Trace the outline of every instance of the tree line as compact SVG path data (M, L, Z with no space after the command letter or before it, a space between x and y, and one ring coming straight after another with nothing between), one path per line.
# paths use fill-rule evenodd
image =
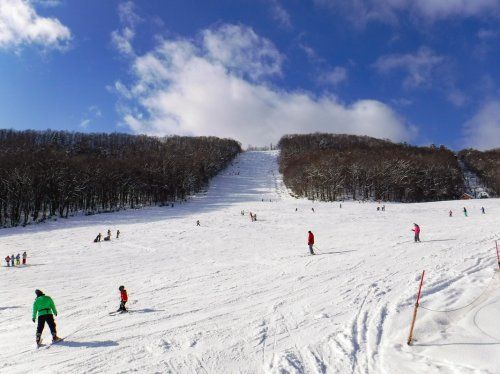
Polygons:
M363 136L315 133L306 135L286 135L277 143L281 151L279 164L285 183L296 196L329 201L347 198L364 200L371 199L387 201L416 202L455 199L460 197L464 190L464 179L456 155L443 146L416 147L403 143L397 144L389 141Z
M484 184L490 189L494 191L496 195L500 194L500 149L495 149L487 151L480 151L472 149L466 149L459 152L459 156L466 166L468 168L479 176Z
M117 133L109 134L98 133L89 134L60 131L26 131L0 130L0 227L23 225L33 222L40 222L54 216L65 217L77 212L91 214L147 205L163 205L177 200L181 200L203 188L211 178L228 165L241 150L241 144L233 140L210 137L185 137L175 136L159 138L141 135L137 136Z

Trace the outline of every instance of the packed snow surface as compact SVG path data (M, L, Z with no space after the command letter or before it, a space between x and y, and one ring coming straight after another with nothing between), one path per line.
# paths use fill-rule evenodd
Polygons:
M28 251L28 267L0 268L0 373L340 373L500 373L500 283L494 241L500 237L500 200L451 201L419 204L386 204L386 211L377 211L377 202L322 203L292 198L282 183L275 152L247 152L240 155L229 168L214 179L206 193L199 194L183 204L70 219L22 228L0 230L1 257ZM56 319L60 335L65 341L47 348L35 349L35 326L31 321L31 307L38 287L53 298L60 313ZM406 345L420 275L425 268L423 295L415 327L413 346ZM119 307L119 285L124 285L129 293L129 314L108 315ZM306 245L308 229L315 232L317 256L310 256ZM112 242L92 243L98 232L105 233L109 227L113 232ZM421 243L413 243L413 222L421 225ZM250 222L249 211L257 213L257 222ZM46 326L43 340L50 343L50 335ZM120 239L113 238L117 229L121 231ZM432 312L427 309L446 310L450 312ZM463 206L468 209L468 218L462 212Z

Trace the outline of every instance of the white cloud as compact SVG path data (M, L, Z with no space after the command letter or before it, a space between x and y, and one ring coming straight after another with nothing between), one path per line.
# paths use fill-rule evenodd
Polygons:
M122 29L112 31L111 36L111 41L113 45L119 52L125 56L134 55L135 53L132 44L132 42L135 36L135 31L136 25L142 21L142 18L135 13L135 4L131 1L125 1L127 2L120 3L118 7L118 13Z
M491 100L485 104L480 109L472 118L465 123L463 129L464 137L463 146L475 148L482 150L496 148L500 147L500 100Z
M313 0L316 4L322 7L330 8L336 11L340 11L357 26L363 26L367 23L373 21L385 23L397 23L400 16L405 13L409 14L412 19L427 22L433 22L439 20L451 18L462 18L488 16L500 16L500 0L392 0Z
M257 35L250 27L226 24L215 30L208 29L203 32L203 45L207 52L207 56L235 73L247 76L253 79L258 79L266 76L277 75L281 75L281 66L283 58L272 42Z
M421 47L416 53L400 54L393 54L380 57L373 65L380 73L387 73L396 70L401 70L406 72L406 76L402 84L407 88L413 88L430 85L433 77L434 69L441 64L444 60L443 56L436 55L433 51L426 47Z
M319 79L321 83L325 84L329 84L333 86L337 86L341 83L346 81L348 77L347 70L347 69L343 67L338 66L333 69L332 70L320 75Z
M114 85L121 98L119 105L123 120L134 132L158 135L174 134L195 135L213 135L238 139L244 144L266 144L277 141L284 133L306 133L318 131L369 135L397 140L409 140L415 133L389 106L374 100L363 100L347 105L330 95L316 96L306 92L291 91L277 88L261 80L253 81L251 68L259 78L280 73L281 57L270 42L258 36L250 29L244 26L224 25L216 29L203 31L198 43L182 39L164 40L151 52L132 58L133 83L127 87L119 81Z
M290 15L286 9L282 6L278 0L269 0L269 1L271 8L271 13L273 18L278 22L280 26L286 29L290 29L292 28L292 24Z
M455 106L457 107L461 107L462 106L466 103L467 99L466 95L461 91L457 89L452 89L447 95L447 100Z
M60 49L66 47L71 38L71 31L57 19L53 18L48 18L39 16L33 6L33 4L26 0L0 0L0 48L8 49L17 48L26 44L35 44L43 46L45 48L53 48Z

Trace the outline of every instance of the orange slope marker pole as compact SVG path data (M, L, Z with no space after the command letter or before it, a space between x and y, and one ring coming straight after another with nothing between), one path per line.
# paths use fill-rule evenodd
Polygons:
M421 292L422 287L425 273L425 270L423 270L420 282L418 291L417 298L414 309L412 321L408 338L407 343L409 345L411 345L413 338L413 332L416 319L417 315L417 311L418 309Z

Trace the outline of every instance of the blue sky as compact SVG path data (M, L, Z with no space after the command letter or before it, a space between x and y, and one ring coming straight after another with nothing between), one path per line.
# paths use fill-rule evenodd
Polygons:
M72 131L145 133L155 135L210 135L234 137L245 145L275 143L284 133L304 133L316 131L362 134L419 144L443 144L452 148L472 147L487 149L500 146L500 68L500 0L411 1L407 0L168 0L105 1L99 0L0 0L0 127L19 129L63 129Z

